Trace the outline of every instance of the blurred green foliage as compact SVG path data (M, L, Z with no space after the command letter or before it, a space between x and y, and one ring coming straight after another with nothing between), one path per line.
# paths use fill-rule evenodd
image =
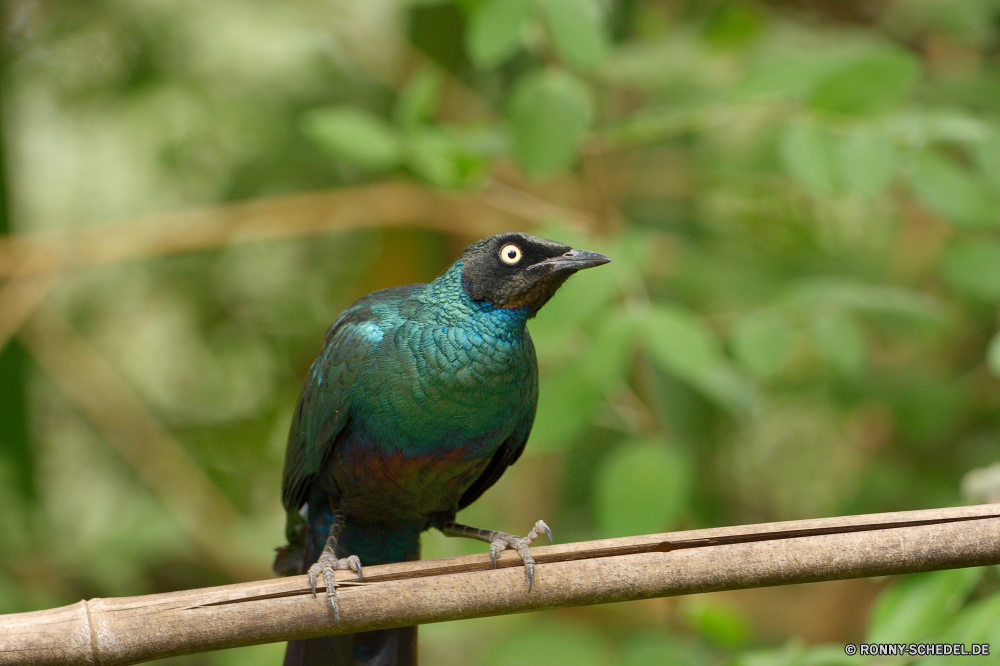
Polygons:
M1000 4L995 0L902 0L893 3L720 0L456 0L148 2L39 3L17 0L6 8L2 111L10 228L23 232L71 230L139 214L399 178L446 190L521 192L538 234L611 255L613 264L575 277L530 325L542 368L539 414L524 459L464 515L465 522L518 532L543 516L563 541L747 522L941 506L1000 497L1000 489L976 484L973 496L961 496L962 477L1000 458ZM261 576L282 536L279 483L286 429L302 378L330 321L352 300L376 288L431 279L470 241L469 232L386 229L302 239L236 244L202 252L80 269L64 275L49 299L129 382L245 520L231 539L233 558ZM533 657L546 664L842 664L844 640L1000 642L1000 579L995 568L914 575L889 585L870 609L860 587L811 586L806 611L781 623L781 598L720 595L422 627L420 645L428 664L502 664ZM207 560L179 521L15 342L0 355L0 613L37 609L95 596L130 595L230 582L234 570ZM277 664L282 645L172 659L189 664ZM427 535L424 557L481 551L479 544ZM835 589L855 590L832 611Z

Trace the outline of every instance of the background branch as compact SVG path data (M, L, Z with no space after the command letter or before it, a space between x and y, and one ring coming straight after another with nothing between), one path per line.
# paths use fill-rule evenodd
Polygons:
M535 223L558 216L581 225L591 221L585 214L548 202L518 188L496 182L479 193L448 193L405 181L389 181L384 183L247 201L198 210L188 210L151 216L119 224L110 223L99 228L71 233L0 236L0 277L51 273L65 268L160 255L211 249L242 241L270 240L319 233L412 224L427 228L478 237L528 223Z
M213 564L235 578L263 575L261 567L240 560L224 536L245 531L244 519L177 440L98 350L91 346L55 309L42 307L38 309L25 325L24 344L39 365L164 505Z

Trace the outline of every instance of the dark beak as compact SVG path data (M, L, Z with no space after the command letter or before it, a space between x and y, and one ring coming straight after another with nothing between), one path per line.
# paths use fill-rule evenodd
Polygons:
M544 268L550 272L577 271L609 263L611 259L604 255L594 252L584 250L572 249L562 255L545 260L534 265L530 268Z

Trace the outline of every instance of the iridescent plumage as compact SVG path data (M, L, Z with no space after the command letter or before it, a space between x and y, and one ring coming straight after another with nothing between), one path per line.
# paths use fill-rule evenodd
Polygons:
M283 480L283 504L289 513L288 546L281 549L275 567L279 573L302 572L320 556L336 519L335 558L358 557L364 566L419 558L419 534L427 528L452 529L454 514L481 496L521 454L532 426L538 398L537 361L526 323L574 271L608 262L607 258L526 234L512 233L491 237L473 244L444 274L430 284L402 286L372 293L347 308L329 330L324 348L312 366L291 426ZM415 628L347 636L290 643L286 664L411 663L414 658Z

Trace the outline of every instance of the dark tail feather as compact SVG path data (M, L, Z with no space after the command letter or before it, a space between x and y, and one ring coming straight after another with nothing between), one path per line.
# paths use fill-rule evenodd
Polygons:
M343 635L288 642L283 666L355 666L355 661L353 655L353 635Z
M417 626L411 626L354 634L353 650L357 666L417 666Z
M417 626L295 641L289 642L285 654L284 666L417 666L416 644L417 634Z
M288 642L283 666L417 666L417 626L317 638ZM348 522L341 533L341 542L337 548L337 557L345 557L349 554L359 554L363 565L419 559L419 536L423 526L418 524L362 526ZM318 491L309 498L308 521L297 512L290 512L286 529L289 545L278 549L274 570L279 575L305 573L323 549L333 518L324 493Z

